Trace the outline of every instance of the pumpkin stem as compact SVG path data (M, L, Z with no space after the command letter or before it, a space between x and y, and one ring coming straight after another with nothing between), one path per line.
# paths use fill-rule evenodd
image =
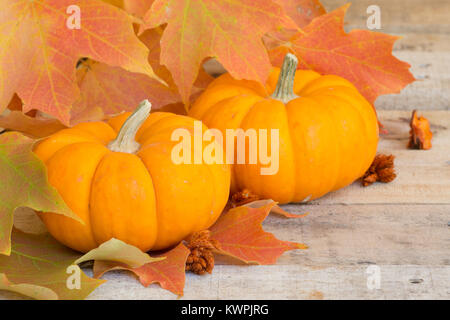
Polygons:
M135 136L138 130L142 124L146 119L150 113L151 108L151 104L147 99L142 101L136 109L127 119L122 126L115 140L111 141L108 145L108 147L111 151L129 153L134 153L138 151L140 147L139 143L135 141Z
M274 92L271 97L282 102L286 104L290 101L298 97L293 90L295 74L298 62L298 60L295 55L291 54L292 53L287 53L284 59L277 84Z

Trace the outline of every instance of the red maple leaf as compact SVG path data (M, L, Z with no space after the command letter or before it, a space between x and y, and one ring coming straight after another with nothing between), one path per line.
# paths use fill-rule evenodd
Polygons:
M84 62L78 67L77 74L77 80L80 90L80 97L76 100L71 111L71 125L81 122L88 121L102 120L111 115L117 114L123 111L133 111L142 100L147 99L151 101L153 110L157 110L166 105L180 102L180 98L176 88L170 88L164 84L143 74L130 72L118 67L109 66L109 65L88 60Z
M159 283L163 289L166 289L180 296L183 295L183 291L185 283L185 270L186 260L190 252L188 248L182 243L181 243L173 249L157 255L152 255L152 257L165 257L164 260L149 263L137 268L131 268L124 264L116 262L102 261L95 261L94 268L94 277L99 278L106 272L119 269L128 270L134 273L138 276L140 282L146 287L153 283Z
M279 240L272 234L264 231L262 227L262 223L276 203L273 201L258 208L254 208L246 206L236 207L221 215L219 219L209 230L211 231L210 238L219 242L220 253L236 258L246 263L267 264L274 264L280 255L289 250L308 248L305 245L293 242Z
M352 82L359 90L372 104L379 95L393 93L397 93L408 84L415 80L413 76L409 71L410 65L401 61L392 55L393 44L399 37L376 32L356 29L346 34L343 28L344 16L349 4L327 14L316 17L313 21L300 32L298 32L287 41L276 44L271 43L270 54L273 65L281 65L282 60L287 52L294 53L299 59L299 69L312 69L323 74L333 74L338 75Z
M262 36L267 32L282 26L296 28L295 23L286 15L281 7L270 0L242 0L238 1L230 0L200 0L196 1L182 0L156 0L149 11L145 14L142 30L152 28L167 23L161 41L161 63L168 68L174 80L185 103L189 100L191 89L201 64L206 57L216 57L222 64L235 78L256 80L262 83L266 80L271 68L270 60L262 42Z
M75 79L75 67L79 58L86 57L114 66L119 66L129 71L143 73L156 78L147 60L148 49L136 37L132 24L133 20L126 12L104 2L96 0L52 0L40 1L0 0L1 13L0 18L0 70L0 111L6 108L15 91L24 102L23 112L33 109L37 109L56 117L65 124L69 124L71 106L79 94ZM79 27L72 28L70 17L76 13L72 8L79 8L80 16Z

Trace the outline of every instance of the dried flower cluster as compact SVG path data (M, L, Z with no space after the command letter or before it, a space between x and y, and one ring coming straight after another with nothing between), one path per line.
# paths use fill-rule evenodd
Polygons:
M192 235L187 245L191 252L188 257L186 262L186 266L185 270L190 271L199 275L205 274L206 272L211 273L214 267L214 260L213 249L218 248L218 243L214 239L210 239L210 230L205 230L203 231L197 232Z
M432 133L430 130L430 125L428 121L425 117L421 116L417 117L417 112L418 111L414 110L411 117L410 126L411 127L410 134L410 138L408 144L408 148L413 149L420 149L427 150L432 147L431 141L432 137Z
M394 169L394 155L388 155L380 154L375 157L373 162L362 178L362 182L363 186L368 186L377 181L387 183L393 181L396 177Z
M242 191L234 193L231 198L231 201L232 207L237 207L260 199L259 195L254 194L249 190L247 189L243 189Z

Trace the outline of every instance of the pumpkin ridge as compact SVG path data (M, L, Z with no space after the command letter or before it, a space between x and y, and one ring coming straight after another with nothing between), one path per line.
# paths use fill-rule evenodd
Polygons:
M97 242L101 243L108 240L112 237L119 239L127 238L127 242L138 247L142 250L149 250L148 244L144 247L142 241L138 241L145 235L151 232L155 240L157 235L157 228L149 229L142 229L142 225L136 227L136 221L138 222L144 217L152 219L149 215L154 213L155 220L158 219L156 207L155 191L155 187L151 176L142 160L135 154L111 151L102 158L97 167L92 181L91 188L90 201L91 209L95 207L95 212L90 211L92 224L90 225L97 231L93 233ZM145 195L150 195L150 197L139 197L133 202L129 202L132 197L128 190L116 183L117 179L125 177L127 182L134 182L138 181L140 188L139 190L143 190ZM116 194L121 202L117 202L115 198L111 198L110 194L100 190L106 186L116 186L119 193L113 189L108 190ZM142 203L146 203L153 196L154 201L152 202L153 208L147 206L143 210L135 208L142 208ZM132 167L136 169L135 171L129 171L128 167ZM152 187L152 193L148 192L149 190L146 186ZM105 220L109 222L105 229L104 227ZM105 201L110 204L104 205ZM127 165L125 169L122 165ZM133 206L135 210L130 210ZM152 222L150 226L155 226ZM126 172L122 171L122 167ZM141 177L142 173L145 177ZM113 175L112 179L109 175ZM153 246L154 242L150 244Z
M335 145L336 149L336 155L335 160L339 163L338 167L337 174L335 174L335 177L331 188L324 193L327 193L331 191L334 191L339 180L343 165L342 158L342 148L340 143L341 139L337 139L338 143L338 144ZM327 104L321 103L323 102L317 99L313 96L309 96L307 97L313 100L319 105L329 110L325 113L330 120L330 124L331 122L335 133L338 132L338 127L334 121L335 115L334 109Z
M345 102L346 105L354 110L363 125L364 128L363 133L366 140L369 140L370 135L368 131L369 130L368 126L368 122L364 116L361 113L362 110L359 108L353 103L347 99L343 97L336 95L332 94L333 91L322 94L321 95L322 97L326 96L327 97L331 97L335 100L339 100L340 101ZM367 170L370 165L372 161L371 156L369 160L369 157L370 153L363 153L363 155L367 161L361 161L360 168L361 175ZM335 186L333 190L337 189L340 187L335 185ZM368 163L367 168L364 165L364 163ZM373 110L373 108L370 109Z
M288 123L288 129L290 140L290 145L292 150L294 165L295 172L296 174L296 178L301 172L301 171L299 167L299 157L295 151L293 138L291 137L296 136L294 135L292 122L290 121L291 117L288 114L288 110L287 106L292 102L294 102L298 99L302 99L302 97L297 97L299 98L290 101L286 104L284 110L285 110L287 125ZM289 202L291 202L296 195L297 191L298 182L297 179L294 179L294 191L293 196Z
M365 119L361 113L361 109L355 106L355 104L342 97L336 95L330 94L325 94L320 97L331 97L335 100L342 102L344 102L346 107L353 109L355 113L360 120L362 125L364 128L363 133L359 132L357 134L364 134L366 142L369 138L369 134ZM366 170L370 165L372 159L369 159L370 153L364 151L362 154L363 159L359 162L358 169L362 176ZM349 184L342 185L338 183L334 185L333 191L345 186ZM367 167L366 169L364 163L367 163ZM341 152L342 155L342 149L340 147ZM354 178L357 179L358 177ZM337 180L340 181L340 179Z
M266 99L266 98L256 94L249 94L245 93L240 95L234 96L229 97L221 100L210 106L207 111L205 111L204 115L201 119L202 122L209 127L213 128L217 128L217 125L214 124L216 121L215 115L221 111L229 107L229 103L230 103L243 97L250 97L254 96L256 100L250 104L245 106L247 110L242 117L240 121L236 126L236 128L241 128L243 121L255 104ZM235 166L231 164L231 174L233 183L237 183L236 175L237 175ZM227 160L226 153L225 144L224 147L225 160ZM238 189L241 188L236 185L235 184L234 188ZM243 109L244 106L239 106L239 109ZM221 133L225 136L226 130ZM220 109L216 110L219 106L222 105ZM227 103L226 100L230 100ZM228 127L224 130L229 129ZM237 191L236 189L232 191ZM234 155L233 158L234 161Z
M206 113L210 110L211 107L220 102L228 98L232 97L236 97L244 94L249 95L253 95L264 98L268 95L262 95L250 88L246 87L243 88L239 86L239 83L233 83L240 80L234 80L229 83L219 83L211 87L213 90L208 92L204 95L202 94L195 102L190 110L189 109L188 115L198 119L202 119ZM227 95L212 103L209 103L205 109L201 109L202 113L199 113L197 109L200 109L196 106L200 106L203 104L203 100L218 93L214 91L226 90L230 90L232 89L236 91L232 93L234 94ZM225 74L215 80L222 78Z
M207 170L209 174L209 179L213 182L212 185L213 195L211 203L210 212L210 216L213 216L216 199L217 192L215 184L215 177L212 172L212 169L210 165L207 166ZM211 225L210 220L211 222L211 217L208 222L208 225L203 227L201 230L197 230L197 231L201 231L203 230L202 229L206 229L210 227Z
M243 125L244 123L248 122L252 123L252 119L251 115L252 111L256 108L261 104L263 108L265 103L269 103L271 100L276 103L280 104L280 109L284 110L283 111L283 116L286 120L286 125L290 125L287 119L286 109L286 105L282 102L269 96L254 103L242 119L238 127L244 130L246 130ZM292 139L290 135L290 131L291 130L287 129L290 147L290 151L292 152L294 151L292 143ZM258 177L258 181L262 183L266 180L268 176L260 175ZM295 166L295 160L293 156L289 161ZM291 191L290 200L295 195L295 191ZM239 187L239 191L241 190L246 186L241 184ZM232 170L238 169L235 163L232 167ZM279 164L279 170L282 166L281 163L281 159L279 159L280 163ZM258 129L261 127L255 127L253 125L251 128ZM258 159L257 163L259 163L259 153L256 159ZM257 134L258 140L259 145L259 131ZM281 132L281 128L272 127L275 129L279 129ZM240 182L237 178L236 185ZM256 190L252 190L250 191L257 192ZM259 194L260 197L265 195ZM280 133L279 137L282 135ZM236 177L238 174L236 172ZM296 183L294 180L294 184Z
M169 118L174 114L172 114L168 112L157 111L155 112L150 114L146 120L139 129L136 135L136 141L142 144L142 138L149 129L151 128L160 121L167 118ZM154 120L155 117L159 117L158 119ZM150 125L147 125L148 122L151 122Z
M187 120L192 120L192 118L186 116L173 114L171 114L167 116L159 119L146 128L143 132L141 132L140 136L137 140L141 145L140 151L141 150L148 144L149 139L150 141L152 140L151 138L160 134L164 134L168 131L172 131L175 129L180 129L182 128L187 130L193 133L193 129L186 126L181 126L174 124L172 124L172 125L159 130L151 135L147 134L150 130L155 128L155 126L166 121L170 118L174 120L179 119L183 117ZM158 140L154 141L151 142L156 142L158 141Z
M344 87L353 89L357 90L352 83L351 83L347 80L334 75L323 75L318 78L314 79L303 87L301 91L303 91L302 95L309 95L319 90L327 89L331 87L335 88ZM339 81L339 84L334 84L330 85L327 81L330 77L335 79ZM311 91L307 93L303 92L306 91ZM318 88L314 88L315 86L319 86ZM314 89L309 89L312 87Z
M114 139L117 133L109 124L103 121L96 121L94 122L88 122L80 123L69 129L73 129L81 131L91 136L97 140L104 145L108 143L110 139ZM108 133L104 132L105 129L110 132ZM109 137L105 137L110 134L109 133L113 135ZM99 133L103 131L103 136Z
M89 226L89 230L91 237L92 241L98 246L100 244L95 237L95 235L92 228L91 216L90 207L90 200L93 180L99 164L102 159L109 153L109 151L104 145L97 141L85 141L81 142L77 142L69 144L61 148L52 155L47 161L50 162L51 159L55 157L58 153L60 151L67 148L72 148L77 145L82 144L91 144L101 146L101 147L106 149L106 151L104 155L100 158L99 162L95 165L95 169L90 178L89 190L88 195L88 207L86 219L85 223ZM66 217L65 217L65 219L71 219ZM95 247L91 248L92 249Z
M247 94L239 94L241 95L233 96L229 97L221 100L210 106L201 119L202 122L203 120L208 127L209 127L208 115L214 115L218 113L224 109L229 108L229 103L231 103L235 100L239 100L239 99L248 97L252 97L253 95ZM251 105L250 106L245 114L247 114L253 107L256 103L265 99L267 98L263 97L262 97L258 95L254 95L259 100L255 100L255 102ZM239 123L238 128L240 127L241 123ZM213 118L209 120L215 120L215 118ZM241 105L239 108L242 109ZM243 119L246 116L244 115Z
M94 241L97 245L98 247L101 243L102 242L97 239L93 229L93 226L91 220L92 213L91 210L91 205L90 203L92 194L94 179L98 170L100 164L107 155L114 151L112 151L108 149L108 153L107 151L101 158L97 164L91 179L89 191L89 204L88 211L90 223L89 224L92 237Z
M159 237L160 235L159 233L161 221L162 221L163 217L161 217L162 212L160 212L158 204L160 201L164 201L163 198L158 191L159 188L156 187L153 176L154 173L150 167L142 158L140 154L139 155L140 151L135 155L138 156L140 160L143 164L147 170L148 173L152 181L153 186L155 203L155 207L157 230L156 239L154 244L153 247L154 248L156 244L160 241ZM168 142L162 141L159 143L166 143Z
M41 159L45 163L49 159L57 152L63 148L70 145L83 142L102 143L98 139L91 134L86 132L79 129L70 128L66 128L53 134L46 138L42 140L38 141L38 143L34 146L33 150ZM63 142L62 146L60 146L54 150L50 156L48 156L48 150L46 150L45 155L41 154L41 150L43 146L52 142L52 139L56 139L55 138ZM66 142L67 138L71 138L75 141ZM75 137L77 139L73 139Z

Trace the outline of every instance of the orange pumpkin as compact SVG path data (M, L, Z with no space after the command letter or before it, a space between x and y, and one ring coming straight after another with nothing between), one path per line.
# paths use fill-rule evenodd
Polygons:
M246 188L263 198L270 198L282 203L304 201L317 198L329 192L346 186L363 175L375 156L378 140L378 127L376 114L372 106L349 81L334 75L322 75L310 70L297 70L297 57L287 53L281 70L275 67L264 86L252 81L234 79L227 73L215 79L197 100L189 111L189 115L202 120L210 128L218 128L225 134L226 129L279 129L279 168L277 173L272 175L261 175L261 168L268 167L259 160L254 164L233 164L231 188L233 193ZM269 135L267 150L271 150L271 141Z
M51 234L62 243L78 251L85 252L94 248L113 237L138 247L143 251L163 249L172 246L194 232L208 228L216 221L228 199L230 182L230 169L228 165L209 164L175 164L171 158L171 152L176 142L171 141L171 133L178 128L184 128L192 132L195 119L163 112L152 113L149 117L150 107L149 101L144 101L133 114L127 113L122 114L106 122L94 122L82 123L70 128L62 130L43 140L33 150L46 164L49 181L59 192L69 207L84 221L84 225L72 219L53 213L40 213L40 216Z

